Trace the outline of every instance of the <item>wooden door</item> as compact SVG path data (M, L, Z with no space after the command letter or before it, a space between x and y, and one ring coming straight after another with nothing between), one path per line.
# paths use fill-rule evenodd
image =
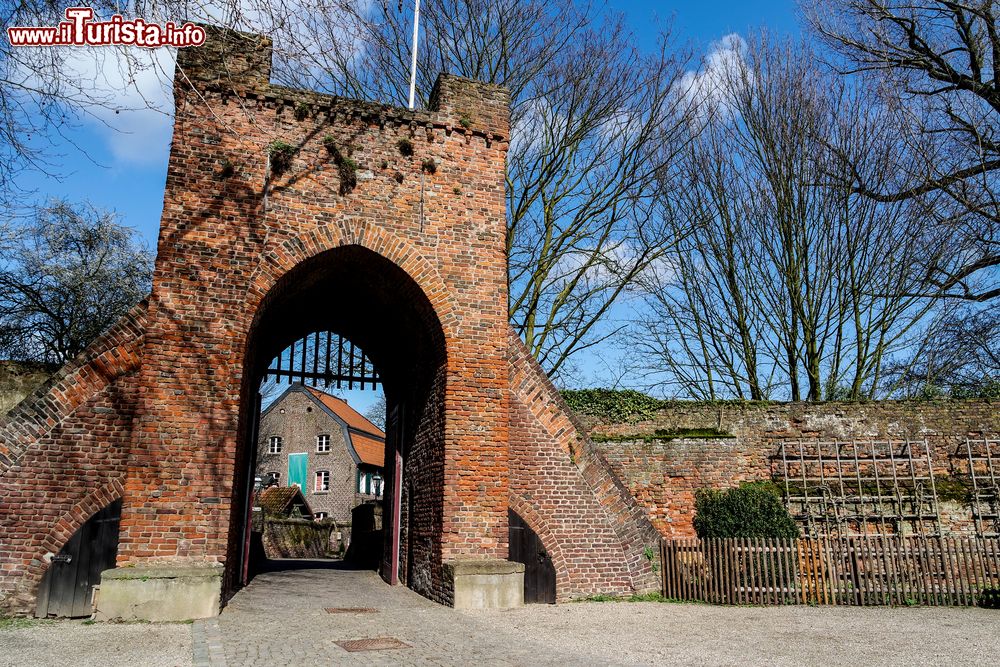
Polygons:
M40 584L36 607L36 616L84 617L92 615L93 588L100 583L102 571L115 567L117 554L122 501L118 499L91 517L71 538L53 559Z
M307 485L308 453L293 453L288 455L288 463L287 486L293 486L297 485L302 490L303 494L307 493L309 489Z
M509 560L525 564L524 589L524 600L526 604L539 603L556 603L556 574L552 561L535 532L513 510L508 510L509 528Z

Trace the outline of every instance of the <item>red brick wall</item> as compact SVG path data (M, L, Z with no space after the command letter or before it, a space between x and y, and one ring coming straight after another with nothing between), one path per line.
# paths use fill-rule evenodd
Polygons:
M967 401L932 401L853 403L723 404L679 403L642 422L610 424L587 418L592 434L627 438L603 442L598 445L618 476L627 484L631 493L645 508L650 520L664 536L693 536L694 492L700 488L726 488L747 481L772 478L772 456L782 440L926 440L933 451L935 475L946 475L961 469L964 438L1000 437L1000 410L996 401L971 400ZM724 439L645 440L627 439L629 435L652 435L658 430L713 429L737 436ZM941 508L949 525L957 529L970 522L959 509L950 504Z
M506 93L496 87L446 78L437 99L444 110L412 112L281 88L267 83L267 69L254 69L269 45L227 36L236 43L224 54L225 64L201 58L208 50L180 52L179 67L199 84L195 95L178 76L175 125L141 377L144 388L126 486L119 563L218 562L233 558L241 506L241 410L253 379L246 346L267 324L258 318L267 299L275 309L288 299L270 294L293 268L315 258L317 268L303 282L326 270L324 252L360 245L400 267L428 299L447 345L444 409L456 418L444 421L441 486L428 492L442 499L442 519L434 562L465 556L505 557L507 483L506 284L503 162L506 149ZM322 141L329 134L358 163L357 188L342 195L338 171ZM268 171L267 146L278 139L297 146L292 168L280 176ZM373 358L387 353L388 340L363 341L376 335L361 329L355 337ZM215 82L219 71L233 71L239 97ZM326 314L302 313L302 319L287 322L287 328L319 324ZM337 310L337 299L351 299L331 284L323 310ZM414 155L403 156L397 145L402 138L412 142ZM437 173L420 175L423 160L436 160ZM226 160L235 167L233 176L220 176ZM276 341L274 332L258 343L262 349ZM392 332L397 337L407 330L397 325Z
M23 611L33 608L35 589L47 565L46 554L57 553L74 532L93 514L123 495L124 477L137 398L137 378L146 306L142 303L81 354L0 421L0 609Z
M623 594L655 588L656 583L644 549L657 543L658 535L626 489L610 471L600 452L585 438L585 432L516 334L510 330L510 345L512 405L510 489L510 508L520 515L538 535L553 561L557 576L557 599L561 601L597 593Z

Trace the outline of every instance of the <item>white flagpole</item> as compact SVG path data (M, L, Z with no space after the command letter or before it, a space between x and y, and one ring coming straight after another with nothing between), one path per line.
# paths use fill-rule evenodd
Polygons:
M409 95L409 109L413 111L414 107L417 64L417 55L419 24L420 0L415 0L414 22L413 31L413 43L412 54L411 73Z

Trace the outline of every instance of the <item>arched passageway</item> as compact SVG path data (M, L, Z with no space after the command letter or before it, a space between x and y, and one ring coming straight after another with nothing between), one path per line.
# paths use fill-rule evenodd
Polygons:
M406 583L418 591L429 595L436 575L434 563L440 559L444 457L444 384L447 356L442 328L431 304L415 281L401 268L369 249L354 245L329 250L304 261L287 273L267 294L254 318L246 349L241 405L241 444L237 453L237 502L232 503L226 588L232 590L245 582L248 505L257 438L256 421L260 406L258 389L264 376L275 373L274 359L297 341L306 340L312 345L302 360L285 357L285 381L293 381L296 367L306 381L327 370L345 377L367 377L381 381L387 401L386 482L383 498L384 544L380 571L386 581ZM326 369L322 362L317 370L316 332L334 332L364 352L364 369Z

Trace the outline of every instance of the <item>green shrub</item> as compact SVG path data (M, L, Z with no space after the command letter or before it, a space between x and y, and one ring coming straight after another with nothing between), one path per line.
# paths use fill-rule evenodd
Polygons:
M749 483L722 491L707 489L698 490L695 495L696 515L694 519L694 527L699 538L798 538L799 528L782 503L779 490L770 482Z
M281 140L277 140L268 145L268 151L271 162L271 169L273 173L280 174L287 170L291 165L296 149L293 145Z
M978 604L981 607L992 609L1000 609L1000 588L985 588L979 593Z
M951 397L957 399L995 399L1000 398L1000 377L985 377L976 382L962 385L956 385L951 388Z
M323 145L331 156L335 164L338 168L338 173L340 180L340 184L339 191L341 195L346 195L353 191L357 184L357 177L358 163L350 157L353 153L353 146L348 145L342 149L331 135L326 135L323 140Z

